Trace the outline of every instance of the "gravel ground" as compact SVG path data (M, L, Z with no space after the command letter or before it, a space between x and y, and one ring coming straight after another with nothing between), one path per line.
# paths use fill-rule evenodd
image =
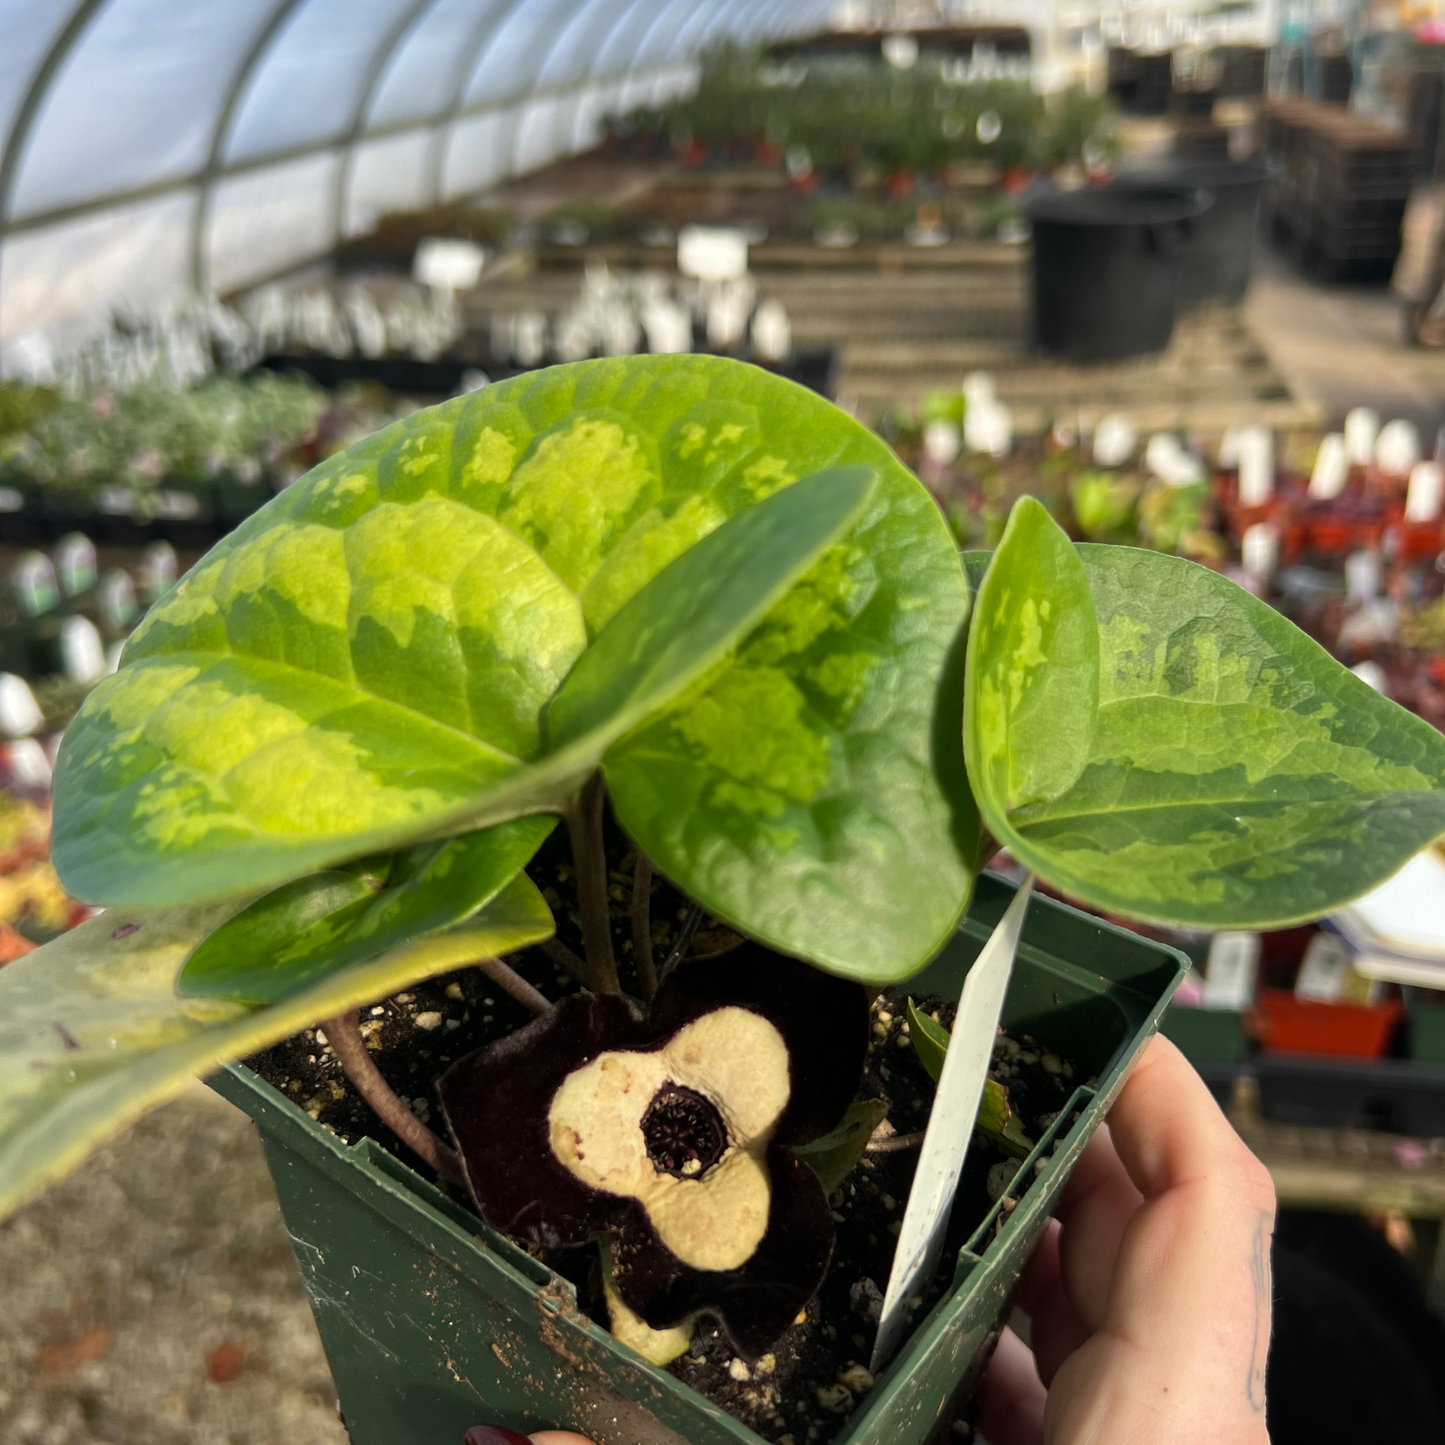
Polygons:
M345 1445L328 1368L303 1294L256 1136L246 1117L199 1085L186 1096L149 1116L0 1228L0 1445Z

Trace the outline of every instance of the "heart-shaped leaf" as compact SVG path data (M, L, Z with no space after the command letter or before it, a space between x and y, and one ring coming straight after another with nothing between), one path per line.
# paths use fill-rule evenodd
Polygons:
M1075 781L1050 796L1009 796L1006 773L988 759L1023 750L1028 771L1032 750L1051 746L1048 730L1011 739L1006 733L1019 709L990 715L977 695L967 698L965 747L981 811L990 830L1024 864L1056 887L1094 906L1136 918L1210 928L1268 928L1319 916L1373 887L1445 829L1445 736L1367 686L1281 615L1228 580L1184 559L1128 548L1080 546L1075 567L1087 578L1098 639L1097 704L1084 764ZM1042 597L1068 571L1058 539L1048 546L1018 547L1021 530L1006 535L980 590L977 610L985 612L1008 586ZM1082 712L1089 692L1079 680L1053 694L1062 712ZM1011 666L1006 653L969 658L969 675ZM1066 747L1081 733L1077 717L1059 719ZM1025 694L1045 673L1042 665L1023 679ZM1077 595L1073 577L1059 596Z
M708 357L639 357L555 368L487 388L396 424L318 467L220 543L146 619L119 673L95 691L67 733L57 772L55 862L76 896L108 903L180 904L262 889L366 853L562 808L614 743L616 810L666 875L738 927L822 962L898 975L919 966L947 935L966 901L978 829L959 754L961 643L968 591L938 510L879 440L826 401L753 367ZM827 468L863 466L880 480L838 544L823 552L857 477L818 483L818 505L789 504L787 492ZM734 523L761 544L749 550L720 537L709 567L689 567L701 542ZM656 759L657 787L627 772L644 754ZM659 734L645 718L688 689ZM785 568L773 527L797 549Z
M182 999L175 990L176 977L191 951L238 910L235 901L179 910L100 914L0 971L0 1217L76 1165L91 1149L155 1105L177 1094L189 1079L271 1044L315 1022L397 992L418 980L539 941L552 933L551 912L528 879L519 875L463 926L411 942L336 972L273 1006L253 1010L217 999Z
M847 543L827 553L723 666L656 719L610 749L602 764L618 818L658 868L717 916L770 945L843 974L882 984L909 977L931 958L955 928L969 894L980 847L979 821L962 766L962 644L968 592L937 508L915 483L895 482L891 471Z
M553 827L555 819L533 817L437 843L422 845L397 858L391 885L379 891L369 881L350 872L328 871L285 884L243 909L202 942L179 973L176 986L181 996L223 998L253 1006L275 1003L330 974L418 938L453 927L483 907L524 867Z

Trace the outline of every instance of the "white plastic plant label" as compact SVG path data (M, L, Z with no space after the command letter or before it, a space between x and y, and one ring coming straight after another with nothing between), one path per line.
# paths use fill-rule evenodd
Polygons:
M1437 462L1421 461L1412 468L1409 479L1405 511L1405 522L1415 524L1428 524L1439 519L1445 495L1445 473Z
M1347 414L1344 424L1344 434L1347 457L1351 465L1367 466L1373 461L1376 443L1380 429L1380 420L1377 412L1367 407L1356 407Z
M1381 560L1378 552L1368 549L1362 549L1349 555L1344 562L1344 575L1347 602L1358 605L1369 601L1378 595L1381 582Z
M419 283L439 290L456 291L470 290L478 283L485 260L485 251L471 241L443 238L427 238L419 241L413 260L413 278Z
M1421 450L1418 430L1412 423L1401 419L1390 420L1382 429L1376 441L1375 460L1381 471L1389 475L1400 477L1407 476L1420 458Z
M785 307L776 299L768 299L759 304L753 317L751 335L754 352L760 359L775 363L785 362L792 352L792 336L790 320Z
M100 679L107 672L104 646L99 631L89 619L79 614L65 619L60 630L59 644L63 671L70 681L79 684L91 683Z
M1258 507L1267 503L1274 492L1274 454L1273 435L1266 427L1249 427L1242 430L1238 440L1238 497L1241 506Z
M1173 432L1160 432L1151 436L1145 450L1145 465L1169 487L1183 487L1197 484L1204 480L1204 470L1200 459L1186 449Z
M1012 446L1012 417L1009 408L1001 402L993 401L967 406L964 419L964 440L969 449L996 457L1007 456Z
M739 279L748 273L748 244L744 232L737 228L696 225L683 226L678 235L677 266L682 274L703 281L719 281Z
M1352 969L1352 952L1342 939L1332 933L1320 932L1312 938L1305 952L1294 990L1296 997L1324 1002L1337 1002L1344 992L1346 981Z
M1241 562L1244 573L1259 582L1267 582L1273 577L1278 565L1280 546L1279 530L1272 523L1262 522L1251 525L1245 530L1241 539Z
M935 418L925 425L922 436L922 444L924 455L931 464L940 467L948 466L957 458L962 444L960 429L954 422L943 418Z
M1101 418L1094 430L1092 452L1094 462L1105 467L1118 467L1124 465L1133 453L1137 444L1138 436L1137 430L1129 418L1118 412Z
M1309 484L1309 496L1316 500L1332 500L1343 492L1347 480L1349 467L1345 438L1342 433L1329 433L1322 438L1316 457Z
M1224 931L1215 934L1211 941L1206 963L1202 1005L1206 1009L1241 1011L1253 1004L1261 944L1258 933L1243 931Z
M36 731L43 723L43 716L29 685L21 677L8 673L0 673L0 732L12 739L23 738Z

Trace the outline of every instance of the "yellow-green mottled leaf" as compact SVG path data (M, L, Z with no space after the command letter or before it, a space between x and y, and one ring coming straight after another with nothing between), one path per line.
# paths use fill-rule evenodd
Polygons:
M549 745L560 748L607 727L620 733L643 721L715 662L720 653L773 608L817 555L849 529L875 489L877 474L868 467L828 469L795 483L697 541L684 558L675 559L612 616L547 707L544 725Z
M618 818L659 869L714 913L756 938L836 972L878 983L906 978L931 958L953 930L969 893L981 835L962 765L962 632L968 596L957 554L933 502L892 460L878 458L879 488L849 537L824 555L731 657L658 717L610 749L602 763Z
M392 994L417 981L485 956L511 951L551 936L551 912L530 882L522 875L462 926L415 941L335 973L273 1006L254 1009L216 999L185 999L175 991L176 977L191 951L248 900L232 901L173 911L105 912L0 971L0 1217L73 1167L92 1149L150 1108L180 1092L187 1080L268 1045L322 1019Z
M114 905L179 905L268 888L366 854L560 809L626 731L608 764L619 815L669 877L742 930L833 967L894 978L921 965L950 932L967 899L979 830L958 747L966 586L944 523L925 492L876 437L825 400L751 366L692 355L578 363L513 379L413 415L321 464L216 546L151 613L128 645L120 672L97 688L67 732L57 771L54 858L75 896ZM618 646L633 674L594 691L582 734L566 732L560 687L574 670L580 699L587 658L636 599L716 535L817 472L868 467L880 480L857 521L760 620L738 601L746 590L774 601L776 580L735 568L724 606L722 579L697 568L694 586L718 588L709 607L676 607L677 590L651 593L677 630L622 628L672 660L664 670ZM660 734L638 714L682 699ZM642 756L656 759L656 787L628 770ZM594 705L606 695L627 701L603 719Z
M1366 685L1278 613L1228 580L1183 559L1135 549L1086 545L1076 549L1089 585L1099 642L1098 704L1087 756L1070 788L1009 807L991 772L973 772L986 825L1020 862L1068 894L1099 908L1146 920L1213 928L1268 928L1317 917L1377 885L1445 829L1445 736ZM1002 558L1002 547L980 595L986 597Z
M331 870L292 881L257 900L221 926L194 951L177 978L177 987L182 996L223 998L253 1006L278 1002L328 975L413 940L455 926L484 906L525 866L555 824L551 818L533 816L398 854L391 870L390 886L378 887L356 874Z
M1067 791L1083 769L1093 731L1098 695L1098 640L1088 582L1074 547L1040 502L1028 496L1016 504L977 596L970 623L965 696L965 751L975 794L986 794L993 808L1006 814L1023 805L1045 801Z

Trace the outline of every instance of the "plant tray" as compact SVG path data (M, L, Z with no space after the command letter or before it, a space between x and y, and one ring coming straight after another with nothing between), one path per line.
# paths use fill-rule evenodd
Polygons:
M469 1425L495 1421L523 1431L549 1426L577 1429L605 1445L762 1445L761 1438L671 1375L644 1362L578 1309L573 1287L367 1139L348 1147L249 1071L236 1064L210 1079L213 1088L248 1112L257 1125L354 1445L456 1445ZM986 1363L1018 1278L1070 1170L1117 1093L1188 966L1183 954L1053 901L1034 897L1004 1011L1004 1024L1069 1057L1095 1085L1080 1087L1016 1176L1022 1197L997 1203L953 1262L953 1285L923 1320L836 1439L842 1445L923 1445L944 1432ZM1012 884L985 874L964 927L912 985L915 992L954 995L1013 892Z
M1262 989L1256 1009L1259 1038L1265 1049L1282 1052L1326 1054L1359 1058L1379 1058L1386 1052L1393 1030L1401 1015L1401 1005L1395 1002L1376 1005L1333 1003L1298 998L1288 990Z

